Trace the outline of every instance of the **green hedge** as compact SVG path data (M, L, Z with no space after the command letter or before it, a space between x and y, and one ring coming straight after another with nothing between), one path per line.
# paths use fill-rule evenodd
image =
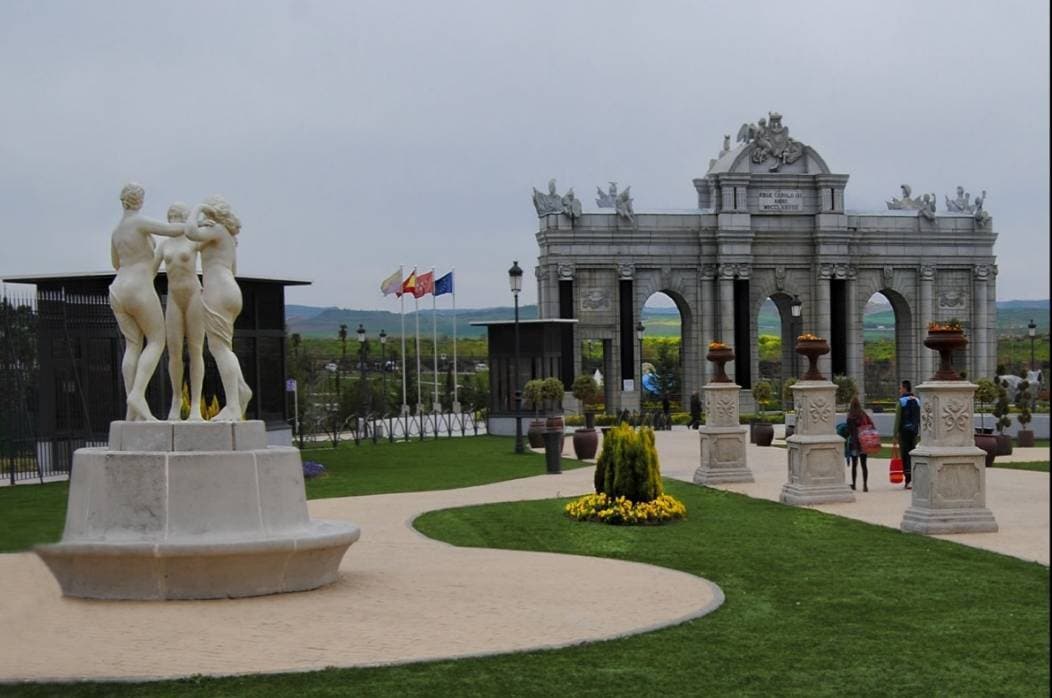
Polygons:
M765 412L762 416L754 413L739 414L739 424L747 425L755 421L773 424L784 424L784 412ZM597 414L595 418L596 427L616 425L616 415L602 414ZM687 425L690 421L690 414L686 412L671 412L673 425ZM583 427L585 422L584 417L580 415L565 416L565 426L576 427ZM705 424L705 418L702 414L701 424Z

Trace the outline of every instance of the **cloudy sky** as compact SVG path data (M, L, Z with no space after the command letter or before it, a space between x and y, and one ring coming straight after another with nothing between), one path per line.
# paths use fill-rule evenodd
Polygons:
M310 279L313 286L288 291L289 302L362 308L397 308L377 290L381 279L400 265L457 269L459 307L509 304L505 270L517 258L531 276L537 253L531 187L543 189L551 176L592 204L594 187L612 180L632 187L636 209L693 207L697 200L690 179L703 175L725 134L776 109L796 138L818 149L833 171L851 174L845 200L849 209L880 209L904 182L941 198L960 184L973 193L986 188L998 238L999 299L1049 297L1049 13L1047 1L937 2L606 2L323 2L316 0L217 2L4 1L0 3L0 208L5 216L0 275L107 269L108 236L120 213L118 191L130 179L147 187L146 212L159 218L174 199L194 203L212 192L226 195L244 222L238 259L241 274ZM535 286L527 283L523 301L535 301Z

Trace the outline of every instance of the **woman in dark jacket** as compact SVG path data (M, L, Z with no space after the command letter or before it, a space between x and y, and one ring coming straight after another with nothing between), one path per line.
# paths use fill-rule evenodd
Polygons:
M851 489L856 490L857 466L861 460L861 464L863 483L863 491L868 493L868 479L867 456L863 450L859 438L859 433L862 428L873 425L872 420L862 408L857 396L852 398L847 416L848 441L847 445L851 463Z

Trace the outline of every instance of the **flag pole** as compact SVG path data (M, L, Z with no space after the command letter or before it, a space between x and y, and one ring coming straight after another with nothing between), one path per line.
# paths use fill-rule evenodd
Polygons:
M406 351L406 341L404 309L404 289L400 289L399 297L400 301L401 327L401 343L402 365L402 391L403 395L402 408L402 415L405 416L409 413L407 401ZM404 266L400 264L399 273L401 281L400 283L404 283Z
M419 299L416 293L416 286L418 279L414 278L414 294L416 341L416 361L418 397L417 408L417 415L419 415L422 407L421 376L420 346L419 323ZM414 276L417 270L414 266Z
M453 331L453 379L454 384L453 411L459 415L461 409L458 394L457 348L457 321L455 295L455 266L450 271L452 286Z
M432 319L433 331L433 363L434 381L433 404L433 411L437 414L441 412L441 406L438 396L438 385L437 342L437 296L435 295L434 280L435 267L431 267L431 276L433 307Z

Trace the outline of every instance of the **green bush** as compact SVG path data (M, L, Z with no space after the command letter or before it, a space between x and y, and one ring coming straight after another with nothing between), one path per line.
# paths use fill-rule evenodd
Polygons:
M782 396L783 406L785 406L787 410L794 404L794 394L790 387L797 382L797 379L790 377L784 381L782 389Z
M527 406L535 411L539 410L544 400L543 379L533 379L526 382L523 388L523 399Z
M560 379L553 377L545 378L541 383L541 396L543 400L554 401L560 405L565 389L563 384Z
M1011 426L1011 420L1008 415L1010 410L1007 392L1007 381L1002 381L996 385L997 395L997 399L994 405L993 414L996 420L994 425L998 432L1003 434L1004 430Z
M625 424L610 430L605 434L601 451L597 460L594 482L596 493L602 493L613 499L623 497L632 502L650 502L663 494L658 457L654 441L654 431L649 428L633 429Z
M773 395L773 387L771 381L767 379L761 379L754 383L752 387L752 397L760 408L760 414L763 415L765 409Z
M1030 383L1025 380L1020 383L1018 392L1016 398L1016 404L1020 410L1017 419L1022 430L1026 430L1032 418L1030 410Z
M858 395L858 390L854 380L850 377L843 375L838 376L834 376L833 381L836 385L835 401L837 405L848 405L852 399Z
M588 374L577 375L572 386L572 392L575 398L581 401L582 405L586 407L592 404L600 394L600 389L598 384L592 376Z

